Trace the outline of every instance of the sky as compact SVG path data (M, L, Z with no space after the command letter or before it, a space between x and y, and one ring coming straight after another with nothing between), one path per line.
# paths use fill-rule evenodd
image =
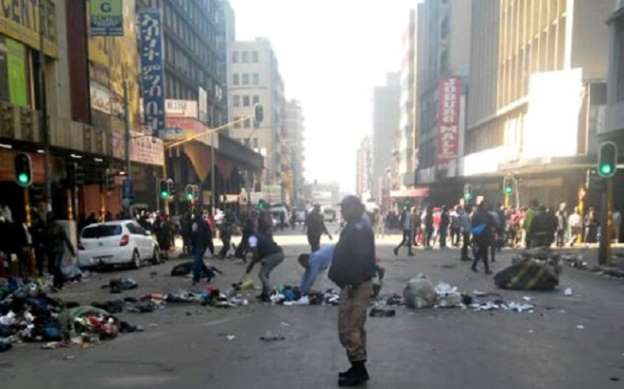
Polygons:
M236 40L250 40L256 37L266 37L271 41L277 57L285 88L286 98L300 100L305 120L305 177L308 182L339 182L343 193L355 192L356 150L363 137L372 133L372 102L373 86L385 84L386 72L399 71L402 57L401 42L403 33L407 26L409 9L416 6L418 0L229 0L236 15Z

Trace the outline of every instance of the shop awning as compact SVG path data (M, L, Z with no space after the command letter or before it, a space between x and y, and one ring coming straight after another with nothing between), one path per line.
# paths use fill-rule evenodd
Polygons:
M391 198L424 198L429 196L430 190L428 187L422 187L418 188L407 188L399 190L391 191Z

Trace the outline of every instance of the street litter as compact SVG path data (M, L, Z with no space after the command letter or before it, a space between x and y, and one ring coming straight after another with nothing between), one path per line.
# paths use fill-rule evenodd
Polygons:
M575 327L578 329L584 329L585 328L584 325L583 325L580 324Z
M573 294L573 292L571 288L566 288L564 291L564 295L567 296L572 296Z
M138 283L131 278L117 278L110 280L108 285L105 285L101 288L109 288L110 292L116 294L121 293L122 291L134 289L138 288Z
M497 286L503 289L526 290L552 290L558 285L561 268L559 264L560 256L552 253L549 249L541 248L524 251L512 259L512 264L495 275L494 280Z
M410 279L403 291L403 295L405 300L405 304L410 308L420 309L433 307L436 301L436 294L432 283L423 274L419 274L414 278Z
M528 296L524 296L521 298L527 302L531 302L533 299L533 297Z
M270 331L267 331L264 335L260 337L260 340L262 340L266 342L281 341L285 340L284 336L278 333L274 333Z
M231 341L235 339L235 335L227 335L225 336L228 341Z
M177 265L173 267L170 274L176 277L182 277L190 275L193 269L194 263L193 261L189 261ZM217 268L213 266L207 266L208 272L204 272L201 277L205 277L210 281L217 274L223 274L223 272Z
M441 282L436 285L435 290L436 295L437 299L435 307L444 308L462 307L462 296L458 291L456 287L444 282Z
M375 307L371 309L369 316L372 317L392 317L396 316L396 311L393 309L389 309L383 308Z

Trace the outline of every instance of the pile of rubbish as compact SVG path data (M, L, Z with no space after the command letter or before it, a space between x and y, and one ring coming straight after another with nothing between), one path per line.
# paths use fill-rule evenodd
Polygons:
M149 293L139 298L127 297L123 299L119 299L102 302L93 302L92 306L102 309L108 313L113 314L124 312L137 313L149 313L164 309L166 308L167 304L199 304L203 306L210 306L218 308L227 308L239 306L246 306L249 304L248 300L240 295L237 290L233 288L223 294L219 289L210 287L201 292L193 292L181 289L168 293Z
M138 283L134 279L130 278L117 278L110 280L108 285L103 285L102 288L104 289L108 288L112 294L117 294L122 293L122 291L130 290L138 288Z
M524 251L512 259L512 264L495 275L494 280L497 286L503 289L522 290L553 290L559 283L559 276L562 269L560 263L560 255L553 253L548 248L537 248Z
M434 287L433 283L423 274L419 274L408 282L404 289L403 296L404 302L406 306L413 309L436 308L454 308L469 309L476 312L495 310L503 310L519 312L531 311L535 308L535 304L530 304L531 298L526 297L524 302L506 301L498 294L481 292L476 290L471 293L461 293L456 286L453 286L445 282L440 282ZM397 296L392 296L385 302L388 306L390 302L397 305L401 304Z
M120 321L110 313L92 306L80 306L74 303L65 303L57 299L49 298L40 284L34 282L26 283L16 279L0 279L0 352L10 350L13 344L25 342L46 342L41 348L50 349L62 347L67 347L72 344L79 344L84 347L114 338L121 332L134 332L141 328Z
M176 277L185 277L190 276L193 270L194 262L192 261L188 261L177 265L172 268L170 275ZM219 269L213 266L207 266L206 269L201 276L201 278L205 278L209 281L217 275L215 274L224 274Z
M328 305L337 306L340 301L339 293L333 289L328 289L324 292L310 291L307 296L302 296L299 288L288 285L277 285L274 289L270 297L271 303L275 305L283 305L287 306L300 305Z

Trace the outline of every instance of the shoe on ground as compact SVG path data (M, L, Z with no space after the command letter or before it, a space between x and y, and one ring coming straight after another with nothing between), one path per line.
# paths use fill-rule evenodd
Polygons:
M309 305L310 303L309 297L306 295L307 296L302 296L298 301L297 299L296 305Z
M357 368L359 367L353 367L343 373L340 373L339 376L338 385L342 387L350 387L361 386L365 384L369 380L369 376L367 372L365 367Z

